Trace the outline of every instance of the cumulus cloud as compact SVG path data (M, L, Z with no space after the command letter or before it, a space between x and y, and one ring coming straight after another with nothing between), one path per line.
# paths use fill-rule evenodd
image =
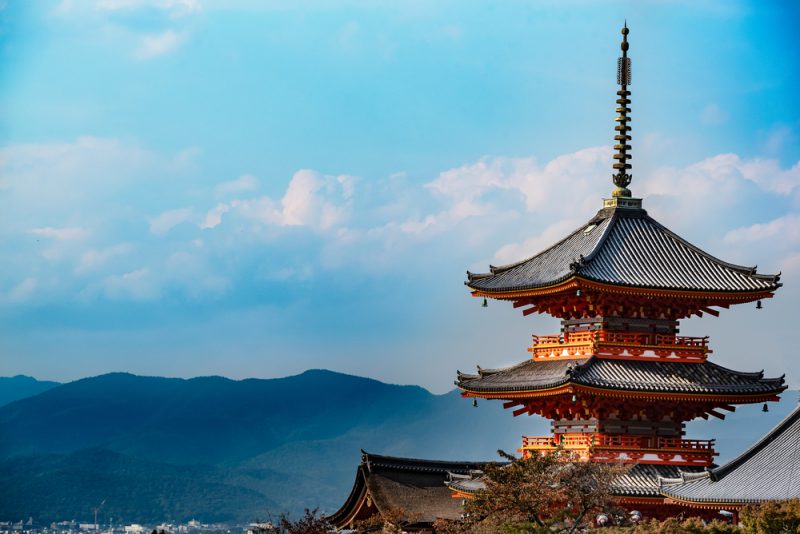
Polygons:
M80 257L75 269L77 273L84 273L96 270L106 265L112 258L124 255L129 253L133 250L133 246L128 243L121 243L101 249L90 249L81 253Z
M259 186L259 180L254 176L249 174L245 174L236 179L218 184L215 188L215 193L219 196L227 196L227 195L243 193L257 190Z
M281 195L260 194L261 184L281 178L243 174L231 181L197 187L195 166L174 166L179 155L164 155L116 140L83 138L71 143L17 146L0 148L1 175L8 188L10 224L1 229L6 237L21 236L31 249L7 250L6 260L20 272L37 272L33 282L7 281L3 293L7 302L13 294L63 300L80 293L85 298L144 301L177 294L190 299L219 298L248 284L293 283L339 269L354 269L371 277L406 272L421 262L456 264L473 270L513 262L537 253L590 218L610 191L611 148L595 146L539 163L535 158L484 157L443 171L426 181L400 174L360 180L345 174L334 175L303 168L287 178ZM645 207L661 221L691 238L698 235L718 256L744 264L757 247L770 247L752 255L775 264L800 252L800 219L789 201L797 192L799 165L781 166L777 161L720 154L681 168L664 167L636 178L631 189L645 199ZM755 219L754 205L778 206L775 199L784 199L785 210L766 220ZM152 192L160 187L159 205L169 209L154 214ZM32 234L45 243L30 244ZM703 223L702 234L693 230Z
M150 231L154 234L161 235L165 234L179 224L189 221L193 216L193 212L192 208L179 208L166 211L150 219L149 222Z
M146 60L155 58L172 52L179 48L186 40L187 36L185 33L169 29L156 34L152 34L144 35L140 38L138 46L134 52L134 56L141 60Z
M141 268L118 275L112 275L105 278L101 284L101 288L105 297L111 300L151 301L157 299L160 294L159 288L154 276L148 268Z
M223 204L219 204L208 211L203 221L200 225L200 229L212 229L219 225L222 221L222 216L230 210L230 206Z
M12 303L21 303L27 301L33 296L39 285L37 279L33 277L27 277L12 288L7 296L7 300Z
M30 230L32 234L61 241L70 240L78 240L83 239L87 236L87 232L83 228L73 227L53 228L55 227L43 227Z
M143 9L156 9L164 11L175 17L183 16L197 12L201 9L201 3L197 0L97 0L95 5L98 10L114 12L119 11L131 11Z
M345 222L350 215L355 184L355 177L344 175L334 176L324 175L312 170L305 169L297 172L293 175L282 198L278 201L266 196L252 198L236 199L227 204L220 204L208 212L202 228L211 228L217 226L221 221L222 214L232 211L238 216L270 226L300 226L322 231L328 230Z

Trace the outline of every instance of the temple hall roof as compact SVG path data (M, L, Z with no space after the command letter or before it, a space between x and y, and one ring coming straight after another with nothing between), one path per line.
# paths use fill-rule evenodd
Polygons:
M570 383L597 388L659 393L737 395L760 395L781 392L786 389L783 377L773 378L763 378L763 372L749 373L734 371L708 361L697 363L611 359L593 357L583 360L563 360L543 361L529 360L508 368L493 370L480 369L477 375L458 373L457 386L465 391L478 394L521 392L552 388Z
M573 277L613 285L664 290L732 293L772 291L780 287L779 275L756 274L756 268L736 265L722 261L686 241L653 219L641 208L616 208L603 209L591 220L551 247L527 259L500 267L490 266L490 272L483 274L468 273L467 287L489 294L521 291L556 285Z
M678 477L683 473L694 474L698 473L701 468L691 467L680 467L672 465L656 465L638 464L631 467L631 469L616 479L613 485L613 491L615 495L629 497L660 497L659 479ZM486 488L481 474L476 473L472 476L452 476L447 485L451 490L466 494L473 494Z
M457 519L462 512L460 500L452 498L452 492L444 485L450 473L466 475L485 466L487 462L466 462L413 459L376 455L362 451L362 461L357 470L354 486L345 504L327 519L340 528L351 525L353 520L365 519L375 513L385 514L401 509L414 524L430 524L438 518Z
M676 477L665 477L661 481L661 493L665 496L677 501L686 503L745 504L769 500L780 500L800 497L800 405L786 418L754 445L732 461L720 467L695 475L687 475Z

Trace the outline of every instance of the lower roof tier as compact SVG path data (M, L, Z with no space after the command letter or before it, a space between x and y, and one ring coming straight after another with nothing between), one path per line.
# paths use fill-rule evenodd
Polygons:
M459 372L455 384L469 396L505 399L521 399L563 394L569 391L590 390L597 395L625 396L635 394L663 399L672 396L690 401L693 397L703 401L715 396L729 402L759 402L769 400L786 389L783 376L775 378L764 378L763 372L750 373L731 370L708 361L697 363L611 359L591 357L583 360L526 361L511 367L500 369L478 369L478 374L466 374Z
M729 463L697 475L682 474L677 477L662 477L660 492L676 503L692 506L703 507L710 505L744 505L762 501L800 498L800 406L754 445Z
M661 497L659 484L660 479L667 479L679 477L686 473L700 473L704 469L700 467L688 467L669 465L647 465L639 464L634 466L615 480L612 491L618 497ZM451 476L447 486L454 492L466 495L474 494L484 489L485 485L481 475L477 474L472 476L457 475Z

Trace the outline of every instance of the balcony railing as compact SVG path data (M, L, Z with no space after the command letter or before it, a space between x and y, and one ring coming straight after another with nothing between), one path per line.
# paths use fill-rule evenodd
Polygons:
M523 436L523 448L530 449L554 449L560 446L566 449L589 448L605 448L690 451L713 453L714 440L707 440L685 439L677 437L619 435L591 434L563 434L559 436L539 436L535 437Z
M564 434L557 437L550 436L538 437L524 436L521 452L527 457L531 454L558 450L559 446L579 459L597 461L634 463L709 466L717 454L713 448L714 440L695 440L672 437L589 434Z
M711 351L708 347L708 337L696 337L665 334L632 332L617 332L602 330L597 331L569 332L559 335L534 335L532 347L528 350L533 353L534 359L568 358L582 358L594 355L623 358L664 359L675 361L704 361Z

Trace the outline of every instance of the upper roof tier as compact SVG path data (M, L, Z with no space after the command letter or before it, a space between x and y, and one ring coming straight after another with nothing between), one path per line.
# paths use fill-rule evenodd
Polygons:
M518 294L538 289L556 286L574 279L590 281L617 286L673 291L724 293L769 293L780 287L779 275L757 274L756 267L746 267L725 262L691 244L650 217L645 210L635 207L605 207L587 223L551 247L527 259L501 267L490 266L490 272L483 274L468 273L466 285L481 295L502 297L506 294Z

